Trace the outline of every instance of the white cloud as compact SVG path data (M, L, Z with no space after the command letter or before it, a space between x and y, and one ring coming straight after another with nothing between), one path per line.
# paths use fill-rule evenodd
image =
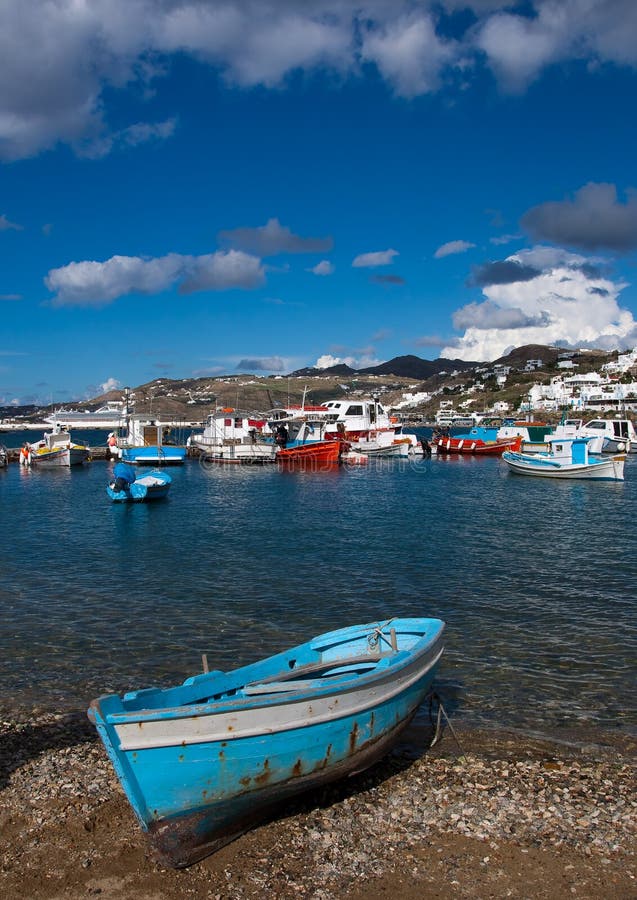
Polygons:
M137 123L115 132L105 132L99 135L89 135L86 140L78 140L74 146L78 156L94 159L98 159L110 153L115 146L136 146L153 141L165 140L173 134L177 125L177 119L173 117L162 122L150 123Z
M314 364L314 368L323 369L338 365L346 365L353 369L361 369L378 365L383 361L376 358L372 353L363 351L361 354L350 354L342 356L335 356L331 354L325 354L319 357Z
M383 251L372 252L361 254L356 256L352 263L352 267L372 267L388 265L392 263L395 256L399 255L398 251L391 249Z
M603 249L619 252L626 252L637 248L637 191L628 189L626 203L621 203L618 199L616 185L606 183L588 183L578 190L572 199L543 203L527 211L520 222L536 240L545 240L587 251Z
M496 236L490 238L490 243L494 245L501 245L512 242L516 240L520 240L522 236L519 234L502 234L504 235Z
M128 293L157 294L169 289L179 282L180 293L189 293L201 290L225 290L235 288L251 289L263 283L265 275L259 259L239 251L231 250L195 257L172 253L160 258L143 259L139 257L115 256L103 262L90 261L74 262L49 272L45 280L46 287L56 295L51 301L53 306L103 306Z
M637 63L637 43L634 38L637 27L637 5L631 0L572 0L563 3L552 0L534 0L534 13L531 17L510 13L507 9L510 5L502 2L493 15L487 14L479 23L476 30L476 46L485 53L488 64L496 74L501 85L511 91L521 91L549 65L570 60L588 60L594 69L597 64L607 62L635 67Z
M324 354L318 358L314 364L314 367L320 369L325 369L337 365L345 364L350 365L354 360L350 357L344 359L340 357L336 357L329 354Z
M475 244L462 240L455 240L442 245L435 251L434 256L436 258L441 258L455 254L463 253L470 249L474 248Z
M446 41L436 35L434 23L426 12L420 11L401 16L382 25L370 24L364 32L361 54L366 61L374 62L381 74L393 87L396 94L409 97L431 92L439 87L441 68L452 59L457 51L453 48L456 42Z
M326 260L322 260L313 267L306 270L318 276L326 276L332 274L334 271L334 265L330 261Z
M504 354L508 347L534 343L547 345L563 342L570 346L626 347L634 344L637 325L630 312L621 308L618 301L620 293L627 285L604 276L596 258L579 256L557 248L538 247L512 255L507 261L526 267L538 269L538 275L527 280L488 285L483 288L484 302L469 304L454 314L454 321L466 330L460 338L442 349L440 356L480 361L493 360Z
M128 91L137 101L151 95L169 75L173 58L181 54L212 68L229 84L248 87L282 88L291 74L327 71L337 86L346 78L363 78L373 66L395 94L411 97L454 85L448 74L461 70L463 90L471 77L479 78L483 60L508 90L521 90L550 65L572 60L614 64L635 67L637 63L637 4L632 0L539 0L524 5L526 14L511 12L521 5L487 0L306 0L135 0L4 0L0 5L0 159L21 159L64 142L86 156L108 153L114 146L170 137L175 120L156 123L137 121L114 131L108 121L113 94ZM474 14L473 24L453 40L439 28L441 5L449 10L471 9Z
M262 257L278 255L282 253L289 253L294 254L323 252L331 250L333 242L330 237L322 238L304 238L293 233L289 227L281 225L277 218L270 218L265 226L251 227L244 227L220 232L219 238L221 242L245 251L254 253Z
M187 275L180 287L180 293L190 293L201 290L254 289L265 282L265 274L259 258L235 249L187 259Z
M0 231L11 230L23 230L23 226L10 221L4 214L0 216Z
M543 67L559 58L563 43L569 40L569 17L566 5L561 8L554 5L554 10L549 9L546 13L542 10L537 18L531 19L521 16L504 13L496 14L485 23L480 32L477 44L485 53L490 65L503 85L510 91L520 91L534 79Z
M117 389L121 387L121 382L113 377L109 377L105 382L99 385L100 389L102 393L106 393Z
M286 367L284 360L278 356L270 357L257 357L241 358L237 364L236 368L242 371L252 372L263 371L275 372L279 373L284 371Z

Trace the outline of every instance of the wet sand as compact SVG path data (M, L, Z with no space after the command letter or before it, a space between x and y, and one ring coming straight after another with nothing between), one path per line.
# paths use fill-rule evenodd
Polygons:
M428 729L411 728L407 741L371 771L299 798L276 819L258 827L200 863L180 872L161 868L152 858L100 742L82 712L65 715L6 716L0 725L0 895L5 898L139 898L237 898L241 897L382 898L512 897L517 898L633 898L637 896L637 780L635 768L637 740L601 735L583 743L556 743L512 733L468 730L455 724L461 748L447 728L439 745L427 751Z

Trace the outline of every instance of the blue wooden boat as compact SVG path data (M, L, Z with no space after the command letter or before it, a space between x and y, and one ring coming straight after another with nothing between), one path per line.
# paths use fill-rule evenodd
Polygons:
M589 450L590 437L554 437L548 437L547 444L549 448L547 452L530 453L506 451L502 454L502 458L512 472L516 474L564 479L607 480L624 480L624 454L603 458L592 455Z
M136 465L150 465L154 466L175 465L182 465L186 459L187 451L185 446L178 446L168 442L170 427L156 420L143 415L126 415L126 428L117 438L118 453L122 461Z
M399 618L336 630L254 664L228 672L212 671L190 677L181 686L104 696L92 702L87 715L96 726L128 798L160 863L177 867L187 866L221 847L276 810L282 801L300 792L364 769L387 753L429 693L443 648L443 621L425 618Z
M165 498L173 481L168 474L159 470L153 470L139 477L134 467L125 463L116 463L113 472L114 478L107 487L107 493L114 502L140 502Z

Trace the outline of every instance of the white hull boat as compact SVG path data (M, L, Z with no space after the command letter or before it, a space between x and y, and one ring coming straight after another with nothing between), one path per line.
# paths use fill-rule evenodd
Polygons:
M65 468L80 465L90 459L90 448L73 442L69 433L58 426L53 431L44 434L43 440L31 445L30 450L29 462L43 468Z
M590 454L588 448L589 438L550 438L549 442L549 452L529 454L522 452L506 451L502 454L502 458L512 472L516 474L565 479L608 480L618 481L624 479L625 454L608 457L597 457Z

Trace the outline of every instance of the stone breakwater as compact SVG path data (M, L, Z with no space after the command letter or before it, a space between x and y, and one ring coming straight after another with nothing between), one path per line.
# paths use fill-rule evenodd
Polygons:
M0 724L0 894L6 898L103 897L228 898L272 896L321 898L402 896L472 897L636 897L637 783L634 742L625 739L621 745L566 747L512 736L461 732L463 753L447 731L440 745L414 758L413 745L405 745L371 771L299 799L277 819L258 828L195 867L179 872L163 870L148 857L145 843L103 749L87 720L80 713L64 716L41 714L35 722L7 719ZM424 734L414 731L410 739L421 741Z

